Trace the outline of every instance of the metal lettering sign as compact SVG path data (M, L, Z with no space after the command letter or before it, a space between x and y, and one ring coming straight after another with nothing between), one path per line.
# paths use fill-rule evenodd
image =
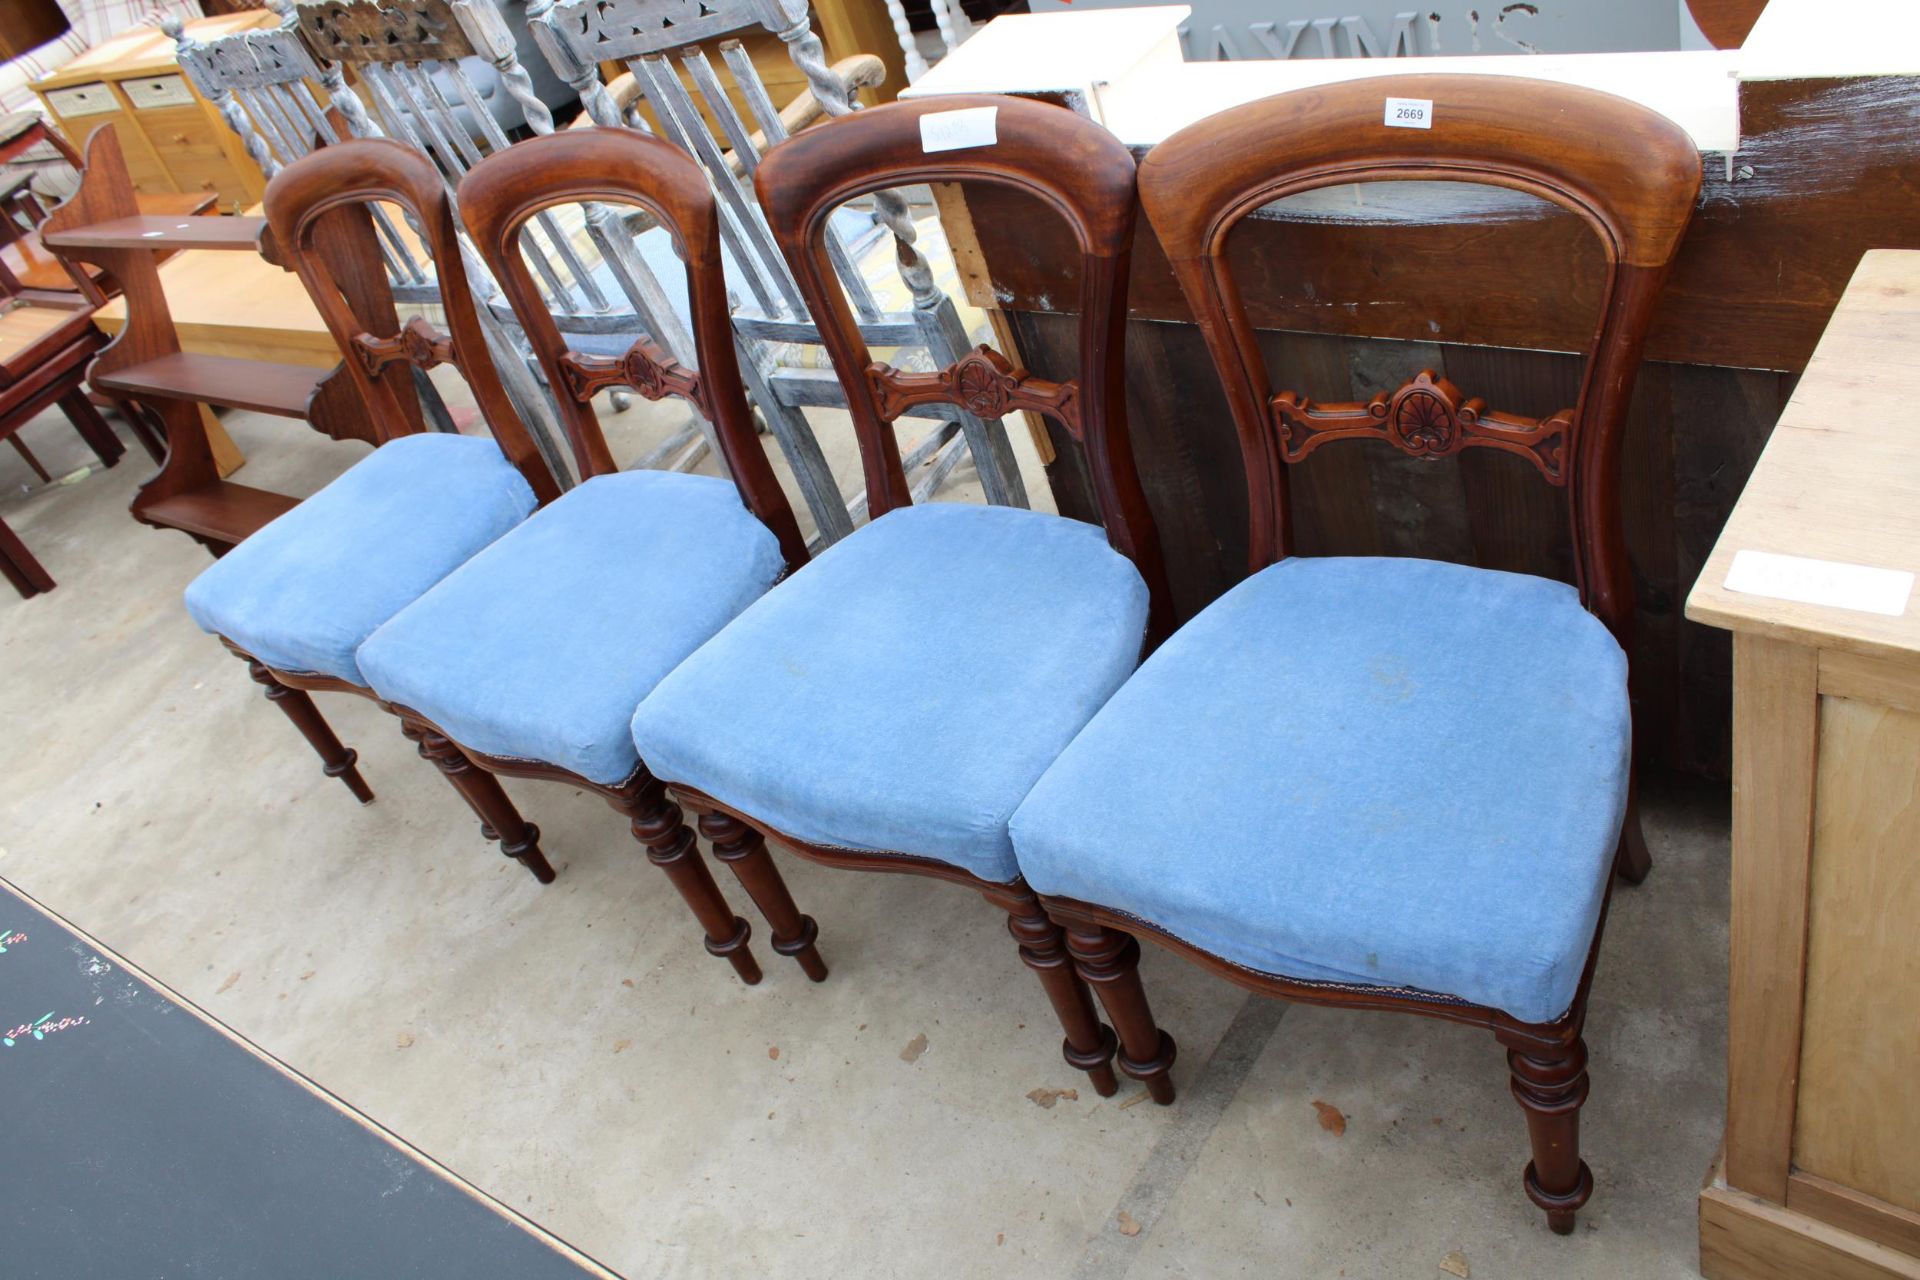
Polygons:
M1395 57L1676 50L1682 47L1681 5L1675 0L1543 0L1507 4L1446 0L1434 7L1407 11L1404 0L1191 0L1192 18L1179 29L1188 61L1314 58ZM1030 0L1033 12L1129 7L1155 0Z

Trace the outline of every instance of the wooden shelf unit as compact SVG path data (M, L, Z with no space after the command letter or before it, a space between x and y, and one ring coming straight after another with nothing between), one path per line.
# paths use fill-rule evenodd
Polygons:
M130 509L136 519L151 526L181 530L220 554L296 504L298 499L227 481L202 423L208 405L237 408L298 419L335 438L366 438L366 429L351 382L337 361L330 369L183 351L160 275L159 258L201 252L244 253L277 259L264 218L217 216L160 217L141 213L115 129L101 129L90 138L81 188L43 226L42 241L53 252L107 271L122 287L126 318L117 335L93 363L88 379L96 389L117 399L134 401L163 424L169 449L163 466L137 493Z

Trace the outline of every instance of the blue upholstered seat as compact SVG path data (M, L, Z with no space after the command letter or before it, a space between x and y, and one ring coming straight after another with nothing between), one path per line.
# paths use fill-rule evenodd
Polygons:
M1569 1007L1591 945L1624 811L1630 741L1625 658L1607 629L1582 609L1572 588L1543 579L1411 559L1292 558L1251 577L1192 620L1150 658L1041 779L1011 823L1020 866L1036 890L1127 911L1211 953L1261 972L1307 980L1421 989L1500 1009L1526 1021L1553 1021Z
M656 775L694 788L808 843L934 857L996 883L1017 877L1006 821L1039 775L1133 669L1139 658L1147 612L1147 589L1131 563L1110 548L1100 528L1027 510L933 503L895 510L845 538L750 608L658 685L633 717L634 741Z
M364 686L354 652L375 629L462 563L527 517L536 505L535 494L490 438L417 433L387 442L293 509L258 530L198 576L184 593L188 614L205 630L226 637L270 667L289 672L325 674Z
M359 662L372 688L384 698L422 713L463 745L484 753L556 764L596 782L615 785L633 774L638 761L627 726L635 705L667 673L777 581L785 567L776 538L744 506L730 481L667 472L634 471L591 478L502 538L381 627L360 649Z

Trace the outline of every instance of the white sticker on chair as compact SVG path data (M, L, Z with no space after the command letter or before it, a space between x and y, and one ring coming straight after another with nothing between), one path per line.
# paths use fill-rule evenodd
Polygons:
M1911 572L1743 549L1737 552L1723 584L1730 591L1798 602L1894 616L1904 615L1917 577Z
M994 145L997 141L996 122L997 106L988 106L929 113L919 119L923 154Z
M1385 99L1384 122L1386 126L1407 128L1430 129L1432 124L1433 104L1431 100L1389 97Z

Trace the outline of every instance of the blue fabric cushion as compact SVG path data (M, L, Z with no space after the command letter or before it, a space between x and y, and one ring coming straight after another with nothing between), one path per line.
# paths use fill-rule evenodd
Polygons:
M639 764L627 726L635 705L662 677L770 587L785 569L776 537L745 509L732 483L717 478L637 470L589 479L487 549L377 631L359 650L360 667L381 697L419 711L469 749L561 766L597 783L618 784Z
M1625 657L1608 631L1581 607L1573 588L1543 579L1412 559L1289 559L1246 580L1190 622L1149 659L1039 782L1011 823L1021 867L1036 890L1124 910L1214 954L1261 972L1308 980L1421 989L1493 1007L1528 1021L1553 1021L1569 1007L1590 948L1624 810L1630 742Z
M934 503L892 511L844 539L749 609L660 684L633 716L634 741L656 775L689 785L804 842L933 857L1000 884L1017 877L1006 821L1044 769L1121 683L1139 660L1147 611L1147 590L1138 573L1095 526L1019 509Z
M201 628L229 639L270 667L289 672L320 673L365 686L354 656L359 645L379 626L466 560L527 517L537 503L524 477L508 463L491 438L425 433L399 437L375 450L321 490L251 535L193 581L184 595L188 613Z

